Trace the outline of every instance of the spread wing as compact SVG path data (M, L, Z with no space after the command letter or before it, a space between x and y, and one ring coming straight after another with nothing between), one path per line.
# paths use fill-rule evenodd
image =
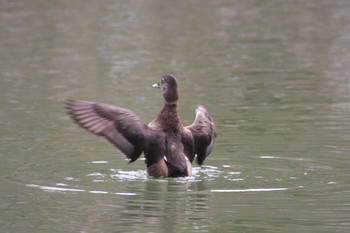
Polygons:
M215 126L213 121L208 112L203 106L198 106L196 109L196 117L194 121L191 125L187 126L186 129L190 130L193 136L195 143L195 154L198 154L196 159L198 164L201 165L206 158L211 152L213 148L214 140L216 136Z
M76 123L93 134L104 137L122 151L131 162L135 161L145 149L147 143L147 135L150 129L132 112L126 109L109 105L93 102L73 100L67 100L65 103L65 107L67 112Z

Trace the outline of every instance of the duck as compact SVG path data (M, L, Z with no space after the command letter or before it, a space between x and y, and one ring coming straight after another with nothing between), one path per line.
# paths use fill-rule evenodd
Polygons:
M181 123L178 113L178 102L179 98L178 85L175 76L169 74L165 74L158 83L153 84L153 88L159 88L164 98L164 105L158 114L149 124L145 124L133 111L124 108L96 102L69 99L65 101L65 109L74 122L94 135L102 137L106 139L122 152L131 163L137 160L143 152L146 165L147 175L151 177L184 177L192 175L192 164L194 160L200 167L213 149L215 139L217 134L213 119L209 114L206 108L201 105L197 106L195 112L195 119L191 125L185 126Z

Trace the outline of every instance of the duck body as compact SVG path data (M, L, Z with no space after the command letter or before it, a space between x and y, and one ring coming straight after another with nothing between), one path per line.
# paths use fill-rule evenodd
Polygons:
M190 132L182 125L178 116L177 109L177 104L165 104L158 117L148 124L149 127L153 129L164 133L164 144L165 148L164 159L166 164L168 168L168 176L173 177L184 176L188 176L192 174L192 167L191 163L194 157L194 140ZM149 171L148 174L153 173Z
M203 106L198 106L196 110L196 117L194 122L190 126L184 127L181 123L177 109L178 94L176 78L171 75L164 75L159 84L152 85L161 89L165 103L158 116L147 125L142 122L134 113L126 109L109 105L93 102L74 100L69 100L65 102L66 108L68 113L76 123L95 135L104 137L118 148L129 159L129 163L133 162L139 158L142 153L144 153L147 170L147 175L154 177L179 177L190 176L192 173L192 163L197 155L197 163L201 165L207 156L211 153L216 135L214 122L206 110Z

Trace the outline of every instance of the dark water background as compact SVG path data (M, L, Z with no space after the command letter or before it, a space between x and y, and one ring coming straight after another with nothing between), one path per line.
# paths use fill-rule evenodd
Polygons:
M135 1L89 0L85 1L1 0L0 5L0 196L0 232L350 232L350 2L346 0L280 1L237 0L231 1ZM63 110L62 103L67 98L85 99L117 105L133 110L146 122L150 121L160 109L163 101L159 92L150 87L165 73L172 73L178 77L180 88L180 114L184 124L190 124L194 118L194 109L197 104L205 104L217 123L218 137L214 150L202 168L195 167L193 177L178 179L147 179L143 160L129 166L119 152L106 142L87 133L72 123Z

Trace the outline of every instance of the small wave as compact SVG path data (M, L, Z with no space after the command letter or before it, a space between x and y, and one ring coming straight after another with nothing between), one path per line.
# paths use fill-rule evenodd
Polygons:
M87 191L89 190L70 188L66 188L49 186L45 186L34 184L27 184L26 187L38 188L46 192L58 192L62 193L73 192L87 192L93 194L112 194L124 196L132 196L137 195L136 193L128 192L111 193L106 191L95 190Z
M122 193L115 193L116 195L125 196L134 196L138 194L135 193L131 193L127 192L129 193L124 192Z
M87 190L80 189L70 188L56 187L48 186L44 186L33 184L28 184L25 186L30 187L39 188L44 191L51 192L84 192Z
M91 161L91 163L96 164L105 164L109 162L107 161Z
M214 190L210 190L211 192L222 193L233 193L250 192L262 192L279 191L284 191L289 189L287 188L253 188L251 189L230 189Z

